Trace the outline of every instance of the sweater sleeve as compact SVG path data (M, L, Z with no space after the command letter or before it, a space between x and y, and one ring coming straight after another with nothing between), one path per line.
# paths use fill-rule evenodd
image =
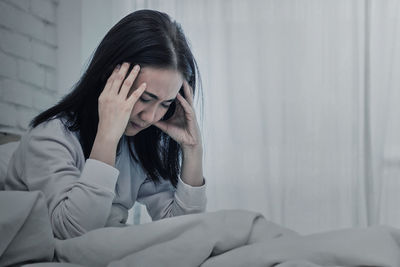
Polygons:
M53 131L35 131L29 135L22 145L20 157L21 176L30 191L38 190L43 192L46 196L52 228L55 236L60 239L65 239L81 235L93 229L104 227L110 212L114 195L114 189L119 173L117 169L105 163L92 159L85 160L78 139L70 134L57 129Z
M206 180L202 186L194 187L184 183L179 176L176 190L168 180L162 180L160 184L156 184L151 180L147 178L139 189L137 201L145 205L149 214L153 220L158 220L164 218L187 214L204 212L206 209L207 198L206 200Z

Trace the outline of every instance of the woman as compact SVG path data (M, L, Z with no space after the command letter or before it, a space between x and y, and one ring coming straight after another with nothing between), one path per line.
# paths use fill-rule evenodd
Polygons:
M58 238L65 239L81 235L88 231L106 226L125 225L128 212L136 200L144 204L153 220L174 216L205 211L206 206L205 185L202 169L202 145L200 133L193 107L193 98L196 86L197 65L181 28L164 13L148 10L141 10L126 16L109 31L97 48L87 69L73 90L56 105L40 114L32 120L29 131L22 139L19 147L11 159L6 180L6 190L39 190L45 193L54 235Z

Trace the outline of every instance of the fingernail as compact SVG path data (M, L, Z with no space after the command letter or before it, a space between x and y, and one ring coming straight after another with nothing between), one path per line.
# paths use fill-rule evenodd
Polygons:
M147 83L143 83L142 86L145 87L147 86Z
M135 65L134 68L135 71L138 71L139 69L139 65Z

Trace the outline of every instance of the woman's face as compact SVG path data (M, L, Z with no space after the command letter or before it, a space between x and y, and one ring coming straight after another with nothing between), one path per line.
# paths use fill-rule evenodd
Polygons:
M142 130L150 126L161 119L166 113L169 107L176 97L183 83L183 79L181 74L178 71L169 69L161 69L149 67L143 67L140 71L133 85L130 93L137 88L145 81L147 85L146 89L134 106L130 116L130 119L125 130L124 134L128 136L133 136Z

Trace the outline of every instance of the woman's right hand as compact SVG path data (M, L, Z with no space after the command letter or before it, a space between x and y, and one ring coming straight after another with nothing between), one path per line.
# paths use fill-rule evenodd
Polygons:
M119 140L123 134L128 123L133 107L144 91L146 87L146 83L141 84L128 98L128 94L140 70L139 64L135 66L127 77L126 76L129 67L129 63L123 63L120 67L117 66L109 78L98 100L99 121L97 134L108 140L118 143Z

